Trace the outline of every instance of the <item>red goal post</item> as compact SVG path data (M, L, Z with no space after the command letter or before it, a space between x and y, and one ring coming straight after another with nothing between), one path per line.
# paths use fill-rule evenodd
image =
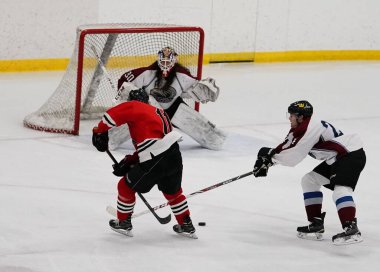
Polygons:
M120 76L129 70L150 65L156 60L158 51L167 45L174 48L178 54L179 63L186 67L194 77L201 80L202 74L203 51L204 45L204 32L200 27L157 24L93 24L78 27L74 51L62 80L50 98L36 111L25 117L24 122L25 126L33 129L58 133L79 134L80 120L100 118L107 109L114 105L113 99L116 95L116 91L107 79L108 75L115 86ZM102 63L106 66L107 75L102 69L97 57L92 49L95 49ZM199 110L199 104L192 101L186 101L194 104L195 109Z

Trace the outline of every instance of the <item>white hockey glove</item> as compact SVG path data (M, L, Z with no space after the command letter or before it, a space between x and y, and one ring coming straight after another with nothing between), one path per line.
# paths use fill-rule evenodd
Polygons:
M130 91L139 89L133 83L129 82L124 82L117 92L117 94L115 98L115 102L116 101L120 102L127 101Z
M214 102L218 99L220 88L215 84L215 80L211 78L206 78L193 84L187 91L187 95L197 102L206 103L210 101Z

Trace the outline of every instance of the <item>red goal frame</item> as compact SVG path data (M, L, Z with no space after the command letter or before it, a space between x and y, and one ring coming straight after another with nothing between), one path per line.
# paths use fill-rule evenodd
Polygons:
M198 68L196 77L199 81L202 77L202 71L204 47L204 32L202 28L198 27L166 27L158 28L160 27L150 28L144 27L142 28L125 28L103 29L86 29L81 32L79 42L78 58L77 83L76 95L75 108L75 112L74 129L67 133L75 135L79 135L80 119L81 96L82 90L83 63L84 51L84 44L86 35L93 34L105 34L112 33L116 34L125 33L142 33L165 32L199 32L200 36L198 58ZM198 101L195 105L195 110L199 111L199 104Z

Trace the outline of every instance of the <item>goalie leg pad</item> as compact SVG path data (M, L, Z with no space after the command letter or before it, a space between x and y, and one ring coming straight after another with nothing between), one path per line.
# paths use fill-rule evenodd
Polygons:
M226 133L217 128L209 121L202 115L198 112L189 107L185 104L181 103L178 108L173 117L171 121L172 121L173 125L177 127L182 131L191 137L196 141L203 147L213 150L221 150L226 138Z
M131 139L131 138L128 126L126 125L122 125L122 126L111 128L113 129L109 130L109 140L108 147L109 145L109 150L113 150L117 149L120 145L127 141Z

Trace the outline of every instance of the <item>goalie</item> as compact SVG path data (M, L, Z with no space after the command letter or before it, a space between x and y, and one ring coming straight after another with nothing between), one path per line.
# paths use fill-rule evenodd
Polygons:
M172 47L166 47L158 52L157 61L149 66L131 70L122 75L118 81L118 93L115 100L121 101L125 101L130 91L141 88L145 90L150 96L149 102L154 106L161 108L167 113L173 124L176 127L191 137L203 147L213 150L220 150L225 142L226 134L217 128L201 114L190 107L184 102L183 98L189 98L201 103L215 102L219 95L219 88L215 84L215 80L211 78L207 78L199 81L191 75L188 69L179 64L177 60L177 54ZM110 149L115 149L122 143L130 139L127 126L121 126L110 131Z

